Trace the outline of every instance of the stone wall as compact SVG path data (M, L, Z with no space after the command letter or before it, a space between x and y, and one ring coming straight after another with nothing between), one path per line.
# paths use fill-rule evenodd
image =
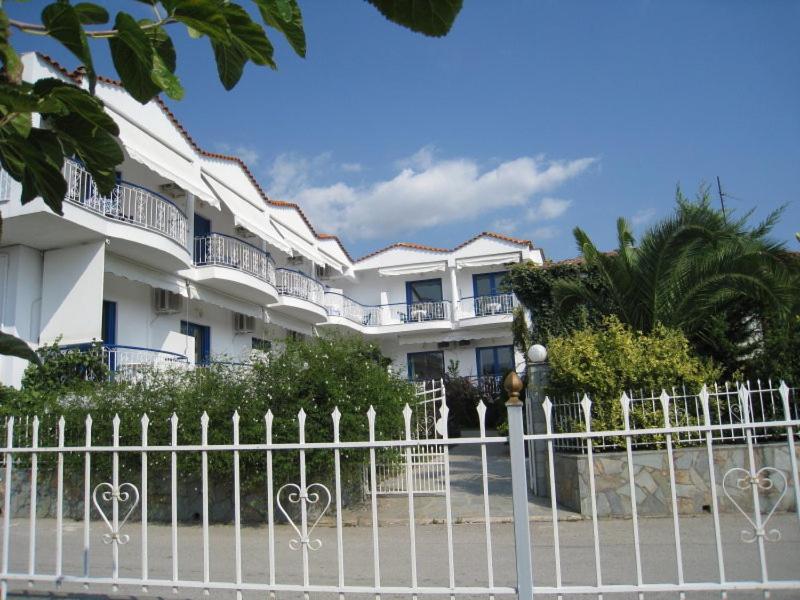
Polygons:
M209 522L214 523L228 523L233 521L234 513L233 480L222 481L212 479L209 483ZM177 488L178 506L178 521L198 524L202 518L202 502L201 481L197 479L179 480ZM171 518L171 485L169 479L152 477L148 482L148 522L169 522ZM54 469L39 470L37 481L37 517L42 518L55 518L57 508L57 479ZM11 517L16 518L27 518L30 513L30 470L26 468L14 468L12 474ZM241 523L266 523L268 514L266 487L256 486L260 489L241 490ZM65 476L62 511L65 519L83 520L84 516L84 487L83 478ZM343 483L342 503L345 507L361 501L361 480L353 484ZM288 501L284 492L282 499L283 506L295 520L298 506ZM135 522L141 518L141 501L131 514L130 521ZM99 521L100 515L90 499L90 519ZM284 518L275 504L274 511L276 522L283 522ZM128 505L120 502L120 516L125 515ZM5 485L0 485L0 507L2 507ZM102 508L110 515L110 504L101 503ZM141 492L141 481L132 480L137 487ZM102 479L96 478L92 485L100 483ZM327 483L328 489L333 490L333 484ZM334 513L333 503L328 513ZM123 477L119 483L129 481ZM276 493L280 486L276 483L275 488Z
M672 513L667 452L662 450L634 450L633 456L635 491L638 514L645 516L664 516ZM674 449L674 459L677 503L679 514L693 514L711 511L712 502L707 451L705 446ZM631 491L628 475L627 456L624 452L594 453L594 461L598 516L631 516ZM778 503L777 510L794 510L796 500L788 446L786 442L755 445L756 469L771 468L761 473L767 486L766 478L773 483L771 489L760 489L759 500L762 511L769 511ZM714 448L714 465L719 511L726 512L735 510L731 498L746 511L753 511L752 487L745 485L743 490L737 487L737 479L746 474L731 469L748 469L749 465L746 445L726 445ZM555 458L556 491L558 503L587 516L591 514L588 460L583 454L556 453ZM800 446L797 450L800 462Z

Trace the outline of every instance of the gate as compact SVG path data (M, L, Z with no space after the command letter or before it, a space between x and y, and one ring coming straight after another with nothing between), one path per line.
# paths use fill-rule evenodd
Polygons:
M315 417L314 441L307 441L306 412L297 413L294 432L276 428L272 412L266 413L254 438L252 422L242 429L238 413L227 423L214 423L204 414L179 443L177 414L166 423L113 419L108 434L99 435L90 418L71 436L60 418L53 437L33 418L29 430L21 431L23 420L8 418L5 427L0 595L31 589L102 593L114 590L130 594L206 592L214 597L331 594L380 598L384 595L457 597L560 597L576 595L670 598L693 594L796 598L800 593L800 489L797 452L798 419L796 391L783 384L774 391L774 412L756 410L749 386L735 390L741 418L731 422L714 418L717 407L705 387L697 396L697 412L687 421L676 421L673 398L664 391L657 400L659 423L637 421L627 394L620 399L621 426L614 430L593 428L592 403L586 396L580 403L580 427L555 427L552 402L544 399L545 432L524 434L520 380L512 373L507 380L509 436L487 437L484 404L477 405L480 429L476 437L450 440L445 427L433 445L441 449L444 492L435 500L446 510L441 524L419 525L414 515L423 505L413 488L414 456L432 442L417 435L415 412L407 405L403 412L404 434L398 439L381 439L374 409L359 417L334 411L326 421ZM392 450L405 465L408 520L390 529L379 521L376 452ZM448 453L455 443L473 450L483 519L469 526L458 526ZM555 446L579 446L584 463L588 517L578 521L561 521L557 502L565 492ZM509 443L514 521L503 523L494 518L487 448ZM529 440L545 443L550 502L543 507L547 522L531 522L524 446ZM348 469L366 456L369 464L369 522L346 528L344 506ZM662 520L640 518L639 486L663 485L670 516ZM623 478L613 493L630 498L631 519L600 520L601 501L612 475ZM686 523L678 497L689 484L710 486L709 509ZM342 441L340 424L365 422L364 439ZM598 453L609 439L623 449L613 466ZM645 481L642 459L652 463L654 444L663 469ZM211 527L219 509L230 500L230 524ZM688 448L696 451L690 479L681 476ZM449 408L442 403L438 417L446 422ZM732 466L719 464L721 454L732 457ZM209 429L213 424L217 441L209 443ZM253 497L246 482L257 482ZM257 526L244 526L252 516Z
M394 456L395 460L378 462L376 469L377 482L375 491L379 495L396 495L407 494L409 485L414 494L437 495L445 493L444 468L444 448L436 442L441 440L446 423L442 418L441 408L446 405L446 394L443 379L415 382L416 403L413 416L412 437L425 443L412 450L410 465L411 477L406 476L408 466L401 456ZM369 465L364 465L364 496L369 495Z

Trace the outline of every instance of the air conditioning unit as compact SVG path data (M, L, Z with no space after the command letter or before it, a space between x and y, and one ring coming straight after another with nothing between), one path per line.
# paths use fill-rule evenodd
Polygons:
M471 340L459 340L458 343L458 345L463 347L466 346L470 346L472 342Z
M437 346L437 347L441 349L450 347L450 342L445 341L443 342L439 342Z
M186 197L186 192L181 187L174 183L170 182L168 183L162 184L158 187L162 193L174 199Z
M248 239L256 236L249 230L247 228L240 225L234 226L234 232L237 236Z
M234 331L237 333L250 333L255 331L255 317L239 313L234 313Z
M295 256L291 256L287 257L287 264L291 266L301 266L303 265L304 257L301 255L297 255Z
M179 294L166 289L156 288L153 293L153 307L156 314L172 314L180 312L182 308L183 300L182 296Z

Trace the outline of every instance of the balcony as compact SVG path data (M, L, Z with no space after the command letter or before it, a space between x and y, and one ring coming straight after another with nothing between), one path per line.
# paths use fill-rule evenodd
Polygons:
M68 185L65 200L70 203L81 207L113 221L159 233L182 247L186 248L188 233L188 222L185 213L169 200L152 191L128 182L119 182L108 196L101 196L96 185L88 172L77 162L66 160L64 167L64 175Z
M326 318L327 314L324 306L325 292L325 286L315 279L299 271L279 267L276 271L276 287L281 301L272 307L315 324Z
M65 353L72 352L91 353L98 357L108 371L108 378L114 380L133 381L138 379L151 370L182 369L190 369L192 365L186 356L178 353L157 349L125 345L88 343L61 346L60 351ZM98 373L84 370L81 374L88 379L95 379Z
M365 331L379 332L373 328L390 328L387 332L401 331L417 325L421 329L438 329L443 327L447 329L451 328L451 313L449 301L407 303L395 303L383 305L364 305L338 292L325 292L325 306L329 319L329 324L355 324L358 329L365 328Z
M222 291L234 291L237 295L261 304L275 302L279 297L275 288L276 278L275 263L269 253L253 245L228 235L213 232L206 236L194 238L194 264L196 268L196 279Z
M491 317L506 317L511 315L516 304L515 296L509 293L492 295L469 297L464 298L459 301L458 320L480 318L489 318L490 321L497 321Z

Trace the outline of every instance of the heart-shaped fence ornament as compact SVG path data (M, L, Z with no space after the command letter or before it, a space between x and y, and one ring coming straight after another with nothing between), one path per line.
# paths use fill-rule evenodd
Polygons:
M311 539L311 535L331 504L331 494L327 487L319 483L312 483L302 490L298 484L289 483L282 486L276 494L276 502L279 509L297 534L298 538L292 538L289 542L290 549L296 550L305 544L311 550L317 550L322 547L322 542L319 538ZM292 519L281 502L281 495L286 489L296 490L286 494L286 499L293 504L305 503L306 507L306 515L309 506L320 504L324 494L325 504L304 537L301 530Z
M124 483L115 488L111 483L105 482L95 486L92 495L92 500L101 517L110 531L103 534L102 539L105 544L116 543L120 545L126 544L130 539L129 534L120 534L121 530L128 520L140 501L140 493L133 483ZM130 505L124 517L115 529L102 507L98 498L98 494L103 503L112 505L112 511L114 503Z
M722 479L723 492L739 512L744 516L751 526L753 530L743 529L740 535L741 542L752 543L762 535L766 541L775 542L781 540L781 532L775 528L767 531L767 525L786 493L787 489L787 479L785 474L773 467L762 467L752 477L749 471L740 467L736 467L727 471ZM755 485L757 494L763 491L767 492L776 488L775 483L770 475L777 477L783 483L780 494L759 526L732 496L728 487L729 480L735 479L735 489L746 490Z

